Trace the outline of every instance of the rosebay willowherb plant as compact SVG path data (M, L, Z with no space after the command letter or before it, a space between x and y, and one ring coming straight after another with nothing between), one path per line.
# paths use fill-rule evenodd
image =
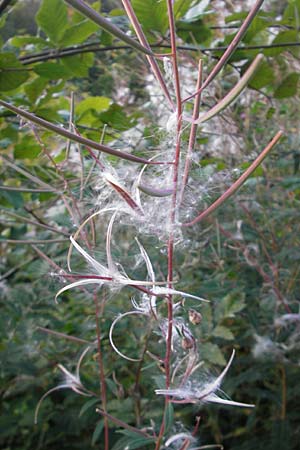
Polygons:
M58 389L70 389L80 395L91 397L90 403L101 417L96 433L103 432L102 449L166 448L181 449L222 448L218 445L200 443L198 436L200 415L188 431L182 423L174 421L177 405L214 403L229 407L252 408L254 405L231 400L222 393L220 387L233 361L235 349L220 375L213 376L205 369L201 354L201 343L195 330L203 320L199 308L209 300L201 296L201 286L190 290L186 285L183 273L181 279L175 276L176 251L188 253L188 234L190 229L203 221L239 189L256 169L282 136L280 130L239 178L217 199L201 211L197 211L199 202L194 193L202 189L191 175L193 163L201 158L195 148L197 132L201 133L201 125L224 111L241 94L262 60L262 54L255 58L236 84L216 105L201 113L201 97L229 60L261 7L264 0L256 1L231 43L208 75L200 59L197 80L194 89L184 86L177 49L175 17L180 1L164 0L167 10L170 44L170 53L156 54L152 49L129 0L121 0L136 36L126 33L106 19L82 0L64 0L68 5L137 52L147 61L154 80L153 85L161 90L168 113L163 140L154 153L116 149L82 136L70 113L70 128L65 129L1 99L0 105L21 116L30 125L38 140L37 126L68 139L69 146L83 146L92 162L92 169L86 178L96 179L97 201L87 216L80 208L80 202L75 200L71 205L61 193L61 197L77 229L70 238L70 246L67 258L67 269L54 274L65 282L54 296L58 303L65 292L78 290L95 304L96 341L88 344L79 359L74 375L63 364L58 366L65 376L64 382L44 394L36 409L36 422L42 413L43 399ZM136 364L136 380L131 395L140 397L135 405L137 410L135 424L131 418L127 423L116 414L111 414L108 388L113 376L119 400L126 381L116 377L113 369L109 374L104 364L103 339L108 339L118 358L125 359L124 364ZM81 362L96 352L100 384L100 395L82 380L79 373ZM148 397L155 403L161 404L161 415L151 416L151 405L143 412L144 398ZM100 326L100 320L106 308L111 314L109 332L104 336ZM122 323L128 324L127 335L136 344L124 350L121 338ZM128 299L121 312L114 310L114 299L127 297L121 291L126 290ZM110 426L121 429L124 436L119 439L110 432ZM142 381L151 377L153 385ZM57 270L56 262L47 261ZM81 183L82 197L86 183ZM46 255L36 249L45 260ZM115 359L115 365L119 367L120 362ZM45 184L43 189L52 189Z

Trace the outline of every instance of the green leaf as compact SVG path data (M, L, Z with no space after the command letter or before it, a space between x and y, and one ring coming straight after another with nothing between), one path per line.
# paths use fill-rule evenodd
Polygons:
M152 444L155 442L154 438L150 438L139 436L141 437L129 437L125 436L118 441L117 442L113 447L112 450L124 450L126 447L126 450L131 450L144 448L142 447L146 445Z
M298 90L299 84L299 80L300 74L295 72L293 72L288 75L277 88L274 93L274 97L277 98L284 98L296 96Z
M16 88L27 80L29 76L29 72L24 67L17 59L13 53L3 52L0 56L0 91L8 91Z
M297 42L298 40L298 32L294 30L291 30L287 31L283 31L277 34L277 35L274 39L271 44L280 44L284 43L284 44L292 42ZM291 48L285 47L278 47L274 48L264 49L263 53L267 56L275 56L287 50L287 49L293 53L298 54L299 52L299 48L289 47Z
M75 44L80 44L86 40L90 36L98 30L99 30L99 26L87 19L67 28L64 33L60 40L61 44L64 46L69 46Z
M98 403L99 403L99 399L97 399L93 398L85 403L81 409L79 413L79 417L80 417L86 413L89 408L90 410L90 408Z
M16 209L23 207L24 202L22 194L19 192L17 192L1 190L0 193L0 198L3 197L9 204L9 206L11 206Z
M291 26L298 26L299 17L300 13L300 0L289 0L286 8L283 15L282 23Z
M93 447L98 440L103 430L104 426L104 421L102 418L97 424L95 428L92 436L92 440L91 443Z
M46 46L47 44L46 40L43 39L39 37L36 37L28 35L23 35L25 36L15 36L8 40L9 44L15 47L19 48L23 47L27 45L33 45Z
M258 68L249 83L249 87L253 88L254 89L260 89L265 86L269 85L273 83L275 78L274 74L274 70L271 65L267 61L263 61Z
M56 80L64 78L69 78L70 76L70 72L62 65L58 63L49 62L45 62L34 66L34 71L39 75L50 80Z
M187 43L194 43L195 41L201 44L211 37L211 32L209 28L204 25L203 21L200 19L194 22L182 21L177 22L177 33L179 37Z
M168 403L165 412L164 416L165 430L166 435L171 429L173 425L174 421L174 408L172 404L173 403Z
M202 16L205 14L205 11L210 2L210 0L202 0L199 2L197 2L197 4L188 10L184 18L184 20L189 21L189 22L196 21Z
M36 16L36 21L40 28L43 30L53 43L59 43L63 35L68 23L67 18L67 8L65 4L62 0L43 0L41 5Z
M217 304L215 312L216 321L220 322L225 318L231 318L235 317L236 313L242 311L245 307L245 294L238 291L235 292L233 291L227 295Z
M100 112L105 111L109 108L111 100L109 98L105 97L97 96L99 97L88 97L76 105L75 111L78 116L82 115L86 112L90 110L95 110L93 111Z
M62 63L72 75L72 76L77 77L84 77L88 76L88 72L90 67L93 65L94 59L94 54L92 53L83 53L83 54L71 56L62 59Z
M34 78L36 79L31 80L27 83L24 86L25 94L26 92L28 98L31 103L34 103L42 93L48 82L46 78L40 77Z
M155 0L148 0L146 3L145 0L132 0L132 6L139 21L144 31L144 32L155 31L159 32L163 34L167 31L168 27L167 7L165 1Z
M217 337L221 338L225 340L234 340L234 336L230 329L224 326L220 325L218 325L213 331L212 335L215 337Z
M35 159L41 152L41 148L39 144L32 137L28 136L24 136L24 137L21 142L14 146L14 158L17 159Z
M201 354L203 359L213 364L222 365L220 366L226 365L226 361L219 347L215 344L209 342L201 345Z

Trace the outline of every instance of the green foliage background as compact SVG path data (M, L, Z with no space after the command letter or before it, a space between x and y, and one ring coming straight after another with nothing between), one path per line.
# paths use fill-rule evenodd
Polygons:
M255 172L241 191L206 222L186 233L192 247L188 254L182 251L175 263L182 289L197 290L214 301L200 309L203 319L200 327L194 327L203 360L212 371L219 373L233 347L239 353L223 388L234 400L257 404L254 410L185 406L169 412L170 431L179 420L190 430L197 415L201 415L200 444L221 443L229 450L295 450L300 440L299 417L299 322L279 322L289 307L291 313L299 313L300 282L299 209L300 194L299 171L299 46L266 47L271 44L298 42L300 9L299 0L284 2L266 2L265 10L258 15L243 39L242 45L251 48L236 51L216 83L216 97L222 97L236 79L236 70L242 73L257 54L263 52L266 59L250 83L245 102L239 100L219 121L225 135L228 120L234 125L235 135L243 138L240 154L230 154L214 136L199 133L197 147L203 156L193 169L193 177L205 184L211 173L217 174L213 190L208 187L199 207L210 202L225 190L234 175L233 169L245 170L254 150L261 150L278 129L284 129L285 137L262 167ZM66 160L67 144L51 133L22 126L15 115L2 108L0 151L1 188L0 192L1 312L1 447L7 450L101 449L103 421L95 411L95 404L69 390L54 392L42 405L38 426L33 424L34 409L42 395L61 381L57 363L73 369L85 344L42 332L41 327L93 342L95 338L94 304L81 292L69 292L57 306L53 298L62 283L50 274L58 271L38 255L36 244L22 244L22 241L59 239L37 247L60 267L64 268L69 236L74 230L74 224L62 200L61 191L67 203L75 196L81 209L81 220L94 208L96 193L92 183L88 185L83 196L80 187L82 173L87 173L93 163L83 148L83 158ZM71 91L75 96L74 121L83 135L99 142L105 126L105 143L126 150L128 146L128 130L132 133L143 124L139 154L157 148L161 132L155 125L156 111L143 106L150 101L145 62L132 51L116 49L121 43L76 12L70 10L62 0L15 2L15 9L5 11L1 18L2 50L0 57L0 84L3 98L48 120L68 127ZM112 352L107 338L112 319L130 303L130 291L125 289L106 309L100 321L108 394L108 412L133 425L148 426L150 418L160 423L163 402L151 394L161 381L156 364L150 358L145 360L148 371L139 390L134 389L136 365L122 360ZM189 0L175 3L177 30L183 46L206 48L229 45L236 29L216 29L221 12ZM168 44L167 20L165 2L133 0L132 4L151 43ZM138 344L146 339L145 322L136 327L134 336L126 332L134 325L129 317L120 322L118 341L125 353L135 355ZM91 3L125 31L129 26L126 17L116 2ZM111 423L111 440L113 450L122 449L130 442L133 449L154 447L122 433ZM97 356L93 355L83 363L82 374L85 385L98 390ZM238 25L247 12L233 13L226 11L225 25ZM222 51L200 52L208 68ZM184 64L194 64L200 54L189 49ZM127 257L131 261L133 249L129 246ZM123 87L129 88L125 96L120 96ZM229 180L222 175L227 172L232 174ZM152 260L159 265L153 249ZM156 245L149 236L149 244Z

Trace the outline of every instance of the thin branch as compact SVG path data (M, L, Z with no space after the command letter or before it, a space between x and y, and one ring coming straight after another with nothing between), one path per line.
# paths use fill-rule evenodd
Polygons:
M125 33L120 29L114 25L108 20L104 18L98 13L81 0L65 0L65 2L72 6L72 7L104 29L104 30L125 42L136 50L148 55L154 56L152 52L147 48L141 45Z
M20 244L37 245L41 244L60 243L67 242L70 240L68 239L57 239L35 240L30 239L26 240L8 239L0 239L0 245L1 243L12 244Z
M126 12L137 35L140 42L143 46L151 51L151 48L147 39L135 14L130 1L126 0L122 0L123 5ZM154 57L146 55L146 57L152 70L154 75L159 83L164 94L172 109L174 110L174 104L172 100L164 79L160 69Z
M54 193L58 192L54 189L37 189L21 187L16 187L10 186L0 185L0 190L5 191L14 191L18 192L35 193L49 193L54 192Z
M44 228L55 233L64 235L65 236L69 237L69 233L63 231L49 225L48 225L38 222L31 220L25 217L6 210L4 210L0 211L23 222L28 223L35 226Z
M103 47L95 42L90 44L79 45L75 47L68 47L64 49L56 50L52 49L35 54L20 57L19 60L23 65L27 65L54 59L59 59L80 54L89 53L98 53L121 50L132 50L130 46L124 45L107 46ZM282 42L284 43L279 43L260 45L256 45L240 46L236 47L236 51L244 51L246 52L254 50L260 50L276 48L300 47L300 42ZM228 46L210 47L206 47L183 45L177 45L177 51L186 51L208 53L206 52L213 53L222 51L226 51L229 47ZM169 49L172 47L167 44L153 44L151 48L161 48Z
M146 164L162 164L159 162L150 162L146 159L135 156L129 153L113 149L107 146L98 143L90 139L79 136L69 131L62 127L57 126L52 123L45 120L33 114L4 101L0 99L0 105L25 118L31 122L35 123L46 129L54 132L66 138L71 140L98 150L105 153L127 160L134 162Z
M39 326L35 329L44 333L45 333L61 338L73 341L74 342L81 344L88 344L89 346L93 345L93 343L87 340L79 338L75 336L66 335L65 333L60 332L56 331L46 328Z
M188 148L186 156L185 164L180 194L179 201L181 203L183 199L184 191L188 180L189 172L191 161L191 155L195 144L197 131L197 127L198 127L196 122L199 116L199 112L201 99L201 94L198 94L195 98L192 118L193 120L191 127L189 138ZM200 58L198 69L198 75L196 87L196 91L200 89L202 82L203 62Z

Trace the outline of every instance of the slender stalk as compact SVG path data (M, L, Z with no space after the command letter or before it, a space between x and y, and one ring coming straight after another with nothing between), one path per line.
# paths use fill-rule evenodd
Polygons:
M170 35L172 55L172 61L175 89L177 117L176 142L174 163L173 170L173 189L171 202L170 221L170 231L167 248L168 250L168 286L171 287L173 280L173 264L174 242L174 232L173 228L175 223L177 200L178 176L180 158L181 142L182 114L182 106L180 82L177 57L176 37L175 24L172 0L167 0L167 5L169 24ZM170 368L172 352L173 311L173 298L170 294L167 299L168 317L168 326L167 333L166 352L164 362L166 378L166 388L168 389L170 385ZM167 406L169 402L169 397L166 395L165 403L164 414L156 444L155 450L159 449L165 429L164 419Z
M149 434L143 431L128 424L104 411L99 408L96 408L96 412L107 418L109 420L119 426L123 428L147 438L151 438L153 437Z
M97 291L95 288L94 292L95 316L96 324L97 346L97 352L99 368L99 372L100 392L102 403L103 412L107 413L107 399L106 386L105 375L104 371L103 358L101 344L101 332L99 322L100 317L98 300L97 295ZM109 450L109 430L108 419L106 415L104 417L104 450ZM103 298L103 306L105 302L105 298Z
M67 335L64 333L63 333L53 330L39 326L35 329L38 331L55 336L61 338L68 340L70 340L79 344L92 345L93 345L93 343L84 339L79 338L75 336Z
M6 211L1 211L10 216L20 220L23 222L28 223L35 226L44 228L55 233L63 235L69 237L69 233L67 233L54 227L38 222L31 220L23 216L16 214L12 212Z
M2 185L0 185L0 190L7 191L23 192L30 193L47 193L56 192L56 190L54 188L50 190L51 189L37 189L21 187L17 187Z
M185 227L192 226L208 217L212 213L218 208L239 189L245 182L254 171L261 163L265 158L276 143L280 140L283 135L283 131L279 131L271 141L245 172L237 179L227 191L223 194L211 205L190 222L182 224Z
M137 35L141 45L151 51L151 48L147 39L144 33L136 16L129 0L122 0L123 5L126 12ZM174 104L171 97L162 74L160 69L154 57L146 55L147 60L153 72L153 73L161 87L162 90L171 108L174 109Z
M54 132L59 135L71 140L90 147L105 153L125 159L134 162L146 164L162 164L158 162L148 162L146 159L138 157L126 152L115 150L107 146L98 143L90 139L79 136L67 130L63 127L57 126L35 115L2 100L0 100L0 105L8 109L32 122L37 124L44 128ZM46 187L49 188L48 184Z
M19 57L19 61L24 65L28 65L53 59L58 59L85 53L102 53L120 50L132 50L130 46L124 45L101 46L97 43L90 43L71 47L61 48L60 50L54 49L45 50L45 51ZM278 43L261 45L237 46L235 50L247 52L266 49L279 48L300 47L300 42L284 42ZM229 46L209 47L200 47L196 45L178 45L176 50L181 51L197 52L208 53L216 53L227 50ZM164 48L169 49L171 45L158 43L156 44L152 44L152 48Z
M286 414L287 396L287 388L286 371L284 366L283 364L279 366L280 373L281 375L281 384L282 392L281 411L281 419L283 422L286 418Z
M98 13L84 2L81 0L65 0L66 4L67 3L86 17L87 17L109 33L120 39L120 40L125 42L136 50L137 50L148 55L153 55L151 51L147 48L141 45L125 33L120 29L114 25L108 20L104 18Z
M194 148L196 139L197 129L197 123L194 122L199 118L199 113L201 98L200 92L195 98L192 118L193 120L191 127L189 138L188 148L186 158L182 182L179 203L181 203L183 199L184 191L188 180L189 172L191 161L191 154ZM200 89L202 82L203 62L200 58L198 68L198 75L196 87L196 92Z
M0 243L15 244L19 244L38 245L43 244L60 243L67 242L70 240L66 238L67 239L48 239L42 240L44 239L39 240L31 239L25 240L19 239L2 239L1 238Z

